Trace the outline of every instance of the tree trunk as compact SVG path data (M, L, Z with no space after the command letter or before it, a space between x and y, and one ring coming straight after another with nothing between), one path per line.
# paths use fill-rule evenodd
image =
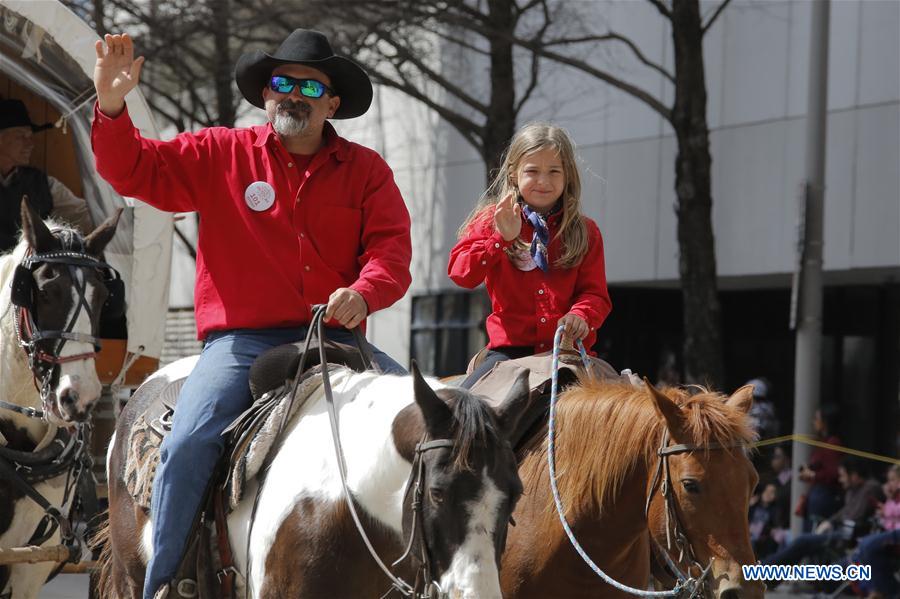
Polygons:
M108 32L105 26L105 9L104 0L94 0L93 5L93 14L95 30L101 38Z
M215 55L213 64L215 83L216 100L218 115L218 125L226 127L233 127L236 119L236 109L232 87L232 76L233 63L230 52L229 41L232 35L230 27L230 18L231 4L230 0L211 0L211 8L214 24L213 30L214 34Z
M486 176L488 183L500 165L502 154L515 132L516 123L515 102L515 77L513 57L513 43L505 36L497 36L490 38L490 101L483 130L481 150L486 169ZM488 16L492 29L514 33L516 22L513 12L514 4L512 0L488 0Z
M676 177L680 280L682 288L684 337L683 348L686 381L707 384L719 389L724 382L724 373L721 336L721 317L718 296L714 238L712 224L711 159L709 148L709 134L706 117L707 103L699 0L672 0L672 29L675 53L676 81L672 123L677 136Z

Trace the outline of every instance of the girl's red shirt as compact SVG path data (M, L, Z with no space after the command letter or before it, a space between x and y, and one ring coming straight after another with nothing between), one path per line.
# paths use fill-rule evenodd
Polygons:
M539 269L523 270L513 263L504 250L511 246L494 228L492 206L475 218L465 234L451 250L447 274L457 285L472 289L484 281L493 309L486 322L490 348L509 346L531 346L537 354L551 349L558 320L569 313L579 316L588 324L590 330L583 342L589 350L596 341L597 331L610 312L612 307L607 288L602 237L597 224L589 218L582 216L588 232L588 251L579 265L571 268L559 268L553 265L562 252L562 241L556 236L563 213L552 214L547 221L550 234L548 252L551 265L546 273ZM524 217L520 239L529 244L535 230Z

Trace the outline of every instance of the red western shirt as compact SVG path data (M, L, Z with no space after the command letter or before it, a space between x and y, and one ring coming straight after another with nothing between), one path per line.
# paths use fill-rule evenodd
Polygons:
M533 346L536 353L550 350L559 319L569 312L580 317L591 327L588 336L582 341L589 350L596 341L596 332L611 310L611 302L607 290L602 239L599 229L593 220L583 217L588 233L588 251L578 266L564 269L552 266L562 251L561 240L556 237L562 213L549 216L548 225L551 240L548 249L551 265L546 273L538 268L526 271L519 269L509 258L504 250L511 245L493 228L493 206L479 216L451 251L448 269L449 278L462 287L474 288L484 281L494 311L487 317L488 348L511 346ZM530 244L534 229L524 217L520 238Z
M174 212L198 211L200 217L195 294L196 319L199 339L216 330L297 326L309 322L311 304L325 303L336 288L348 287L362 294L371 313L389 306L403 296L410 284L411 239L409 215L389 167L376 152L342 138L326 123L324 144L304 168L299 168L270 125L239 129L213 128L182 134L167 142L141 138L127 113L111 119L95 108L92 138L97 170L120 194L141 199L159 209Z

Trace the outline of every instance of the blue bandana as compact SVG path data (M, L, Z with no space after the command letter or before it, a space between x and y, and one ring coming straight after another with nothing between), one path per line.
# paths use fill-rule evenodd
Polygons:
M534 233L530 248L531 256L535 263L544 273L549 269L549 263L547 246L549 242L549 230L545 220L539 213L532 210L523 202L521 206L526 219L530 222L534 229Z

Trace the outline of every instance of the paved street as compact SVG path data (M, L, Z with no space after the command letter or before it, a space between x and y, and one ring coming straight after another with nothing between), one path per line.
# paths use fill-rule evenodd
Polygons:
M88 595L88 579L87 575L79 574L71 574L67 575L61 575L44 588L39 599L86 599ZM805 594L794 594L779 589L778 591L767 593L767 599L796 599L800 597L808 597L811 595Z
M42 589L39 599L86 599L88 596L88 575L84 574L64 574L57 577Z

